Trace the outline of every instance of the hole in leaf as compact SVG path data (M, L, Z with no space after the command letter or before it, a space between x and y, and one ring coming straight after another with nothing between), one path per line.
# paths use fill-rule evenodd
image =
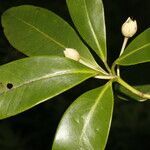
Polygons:
M8 89L12 89L13 88L13 84L12 83L8 83L7 86Z

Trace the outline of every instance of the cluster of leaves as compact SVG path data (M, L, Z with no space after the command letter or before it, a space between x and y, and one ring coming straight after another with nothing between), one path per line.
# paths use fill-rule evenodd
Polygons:
M78 31L84 40L89 46L99 57L105 65L104 69L98 65L94 58L91 54L89 50L85 45L71 26L55 14L52 12L42 8L27 5L11 8L4 13L2 17L2 24L4 28L4 33L11 44L18 50L29 57L9 63L0 67L0 119L12 116L22 112L59 94L79 84L89 78L93 77L106 78L111 79L105 85L87 92L79 97L68 109L64 115L59 125L54 141L53 150L59 149L63 150L76 149L99 149L103 150L106 144L110 128L113 110L113 94L112 83L116 81L126 86L126 84L120 77L116 76L114 68L110 69L107 63L107 54L106 39L105 22L103 5L101 0L67 0L67 3L71 17ZM116 65L128 66L150 61L150 53L148 52L150 47L150 29L147 29L134 40L129 45L121 56L113 63ZM84 65L80 63L64 57L63 52L67 48L73 48L78 51L83 61L89 65ZM132 96L136 99L140 98L135 96L135 94L131 95L128 89L127 90L120 86L119 85L120 90ZM143 86L149 89L149 85ZM141 85L139 89L144 88ZM107 71L104 71L105 67Z

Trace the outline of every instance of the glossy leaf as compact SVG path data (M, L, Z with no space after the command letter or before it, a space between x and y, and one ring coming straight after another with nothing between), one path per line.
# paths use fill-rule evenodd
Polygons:
M118 60L116 62L117 64L122 65L124 66L137 64L146 62L150 62L150 28L146 30L133 40L127 47L124 52L122 56L118 58Z
M4 65L0 67L0 119L15 115L32 107L57 95L69 89L96 74L96 72L88 68L77 62L61 57L54 57L44 56L42 57L35 57L27 58L20 60Z
M107 140L111 122L113 109L113 96L112 91L111 82L108 82L107 84L99 88L90 91L80 96L69 108L64 115L59 125L55 138L52 150L100 150L104 150Z
M116 90L119 98L125 100L132 100L141 101L145 101L145 99L143 99L140 97L134 94L130 91L122 86L118 84L116 86ZM143 84L145 85L141 85L133 86L134 88L144 93L148 93L146 94L150 93L150 85L148 84Z
M87 61L95 66L97 66L96 62L95 61L87 48L81 41L78 36L69 24L52 12L48 10L38 7L27 5L22 5L24 6L20 6L11 8L4 13L2 17L2 24L4 28L4 32L10 43L17 49L23 53L29 56L40 55L55 55L64 56L63 52L65 48L74 48L80 53L81 57Z
M105 24L104 11L103 7L102 0L67 0L67 3L69 10L70 13L74 23L78 30L81 35L84 39L104 62L107 58L106 53L106 37Z

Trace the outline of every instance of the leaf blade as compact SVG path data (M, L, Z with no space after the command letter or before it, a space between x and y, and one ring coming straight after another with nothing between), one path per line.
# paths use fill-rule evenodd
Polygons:
M130 91L122 86L118 84L117 83L116 87L115 87L119 98L125 100L131 100L129 99L137 101L141 101L141 102L146 100L147 99L142 99L142 98L134 94ZM150 93L150 84L142 84L144 85L139 85L133 86L133 87L143 93L148 93L146 94Z
M92 90L80 96L69 108L64 115L64 116L61 121L56 134L53 146L53 150L60 149L64 150L75 149L84 149L99 150L99 149L103 150L105 147L107 139L111 121L113 108L113 96L112 94L111 83L107 83L105 86Z
M20 60L4 65L0 67L0 81L1 85L0 90L0 119L8 117L17 114L26 110L34 106L67 90L89 78L95 74L96 72L74 61L59 57L51 57L46 56L42 57L33 57ZM14 86L10 89L8 89L7 86L8 82ZM15 72L13 71L16 67Z
M71 0L67 0L67 4L73 21L80 34L81 34L83 38L89 45L97 54L103 61L105 61L107 60L106 41L106 37L104 11L103 4L101 0L92 0L94 1L88 0L75 0L77 1Z
M29 5L22 5L24 6L20 6L11 8L4 13L2 17L2 24L4 28L4 32L10 43L17 49L25 54L29 56L42 55L51 55L64 56L63 51L66 48L74 48L80 53L81 57L95 66L98 66L91 54L87 48L81 41L78 36L70 25L58 16L52 12L43 8L33 6Z
M117 64L125 66L139 64L139 63L150 62L150 52L149 54L150 46L150 28L146 30L134 39L127 47L124 52L116 61Z

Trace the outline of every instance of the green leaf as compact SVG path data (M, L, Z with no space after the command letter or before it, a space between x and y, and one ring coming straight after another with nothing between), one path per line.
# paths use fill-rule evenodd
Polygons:
M128 45L123 54L122 56L117 59L116 63L120 65L126 66L128 65L132 65L146 62L150 62L150 28L149 28L146 30L137 37Z
M24 6L20 6L11 8L4 13L2 17L2 24L4 28L4 32L10 43L17 49L23 53L29 56L42 55L55 55L64 56L63 51L67 48L73 48L77 50L83 58L81 59L84 59L95 66L97 66L96 62L87 48L81 41L76 33L68 23L52 12L48 10L38 7L27 5L22 5Z
M107 84L99 88L90 91L80 96L69 108L64 115L59 125L55 138L52 150L104 150L107 140L110 128L112 116L113 108L113 95L112 91L111 82L108 82Z
M53 97L67 90L89 78L95 76L96 72L86 67L79 63L72 60L66 58L46 56L41 57L35 57L27 58L20 60L4 65L0 67L0 84L1 82L0 91L0 119L15 115L32 107Z
M125 100L130 100L130 99L138 101L145 101L145 99L143 99L140 97L134 94L130 91L119 84L117 84L115 88L117 92L119 98ZM134 88L144 93L148 93L146 94L150 93L150 84L143 84L145 85L141 85L133 86Z
M84 39L104 62L107 58L106 49L106 38L105 23L104 12L102 0L67 0L67 3L69 10L70 13L74 23L78 30L81 35Z

